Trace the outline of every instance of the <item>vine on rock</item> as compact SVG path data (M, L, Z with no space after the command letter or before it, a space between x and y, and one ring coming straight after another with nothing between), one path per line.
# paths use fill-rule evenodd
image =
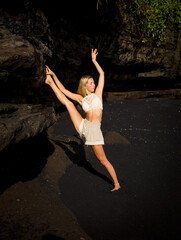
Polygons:
M155 44L159 47L166 39L166 30L170 22L175 23L178 28L181 28L181 0L130 0L126 1L124 0L138 28L139 36L141 42L147 44ZM102 4L102 0L97 0L97 7ZM106 1L108 4L108 0L103 0ZM109 4L112 0L109 0Z
M133 0L132 3L131 9L135 19L139 26L141 33L141 40L144 44L150 41L153 43L156 43L157 46L159 46L165 41L166 37L166 29L169 23L172 22L176 23L177 27L180 28L181 26L181 0Z

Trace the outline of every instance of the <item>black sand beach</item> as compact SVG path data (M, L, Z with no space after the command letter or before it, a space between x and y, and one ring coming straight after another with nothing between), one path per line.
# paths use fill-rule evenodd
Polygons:
M34 239L83 239L106 240L181 240L180 228L181 216L181 196L180 192L181 186L181 143L180 139L181 133L181 100L153 98L155 99L146 99L113 101L104 103L102 128L105 139L105 144L104 148L108 158L115 167L122 189L111 194L112 182L108 174L95 157L90 147L84 146L74 129L67 112L62 113L57 123L48 132L49 140L53 148L39 172L30 179L15 181L2 190L0 197L0 218L1 226L0 239L9 240Z
M179 189L181 185L180 140L180 120L181 108L180 101L161 99L150 99L146 100L125 101L112 102L104 104L104 111L102 127L106 142L105 149L107 155L109 159L115 167L122 186L120 191L113 193L109 192L112 186L109 182L109 176L103 167L99 163L93 154L89 147L76 147L76 142L69 142L69 150L67 154L74 164L69 166L65 174L60 180L60 188L62 191L62 198L67 207L71 209L77 217L80 224L87 233L94 239L181 239L179 231L180 223L180 203L181 197ZM73 130L65 113L65 133L71 134ZM82 155L78 161L76 157ZM63 134L62 128L59 134ZM79 152L84 150L84 154ZM66 150L66 143L64 146Z

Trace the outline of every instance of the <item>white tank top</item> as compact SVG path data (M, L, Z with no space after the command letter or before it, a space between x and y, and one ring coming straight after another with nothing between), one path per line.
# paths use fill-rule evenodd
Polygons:
M93 93L83 98L82 103L82 107L85 112L87 112L93 109L103 109L103 105L100 99L96 94Z

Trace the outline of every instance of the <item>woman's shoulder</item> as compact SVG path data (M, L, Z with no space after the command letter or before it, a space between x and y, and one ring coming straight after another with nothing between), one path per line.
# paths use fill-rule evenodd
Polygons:
M89 98L94 95L94 93L90 93L92 94L86 95L87 96L83 97L83 100L87 100L85 99Z
M102 94L96 93L95 91L94 95L99 98L102 103Z

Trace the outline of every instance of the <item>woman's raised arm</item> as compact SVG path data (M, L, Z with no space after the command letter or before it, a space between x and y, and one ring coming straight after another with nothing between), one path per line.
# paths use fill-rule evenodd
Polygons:
M104 72L103 70L97 61L96 58L98 54L97 49L93 50L92 48L92 55L91 53L92 59L92 61L96 68L99 74L99 78L97 87L95 91L96 94L99 95L100 98L102 98L102 94L104 86Z
M54 77L52 78L54 79L57 86L60 90L63 93L68 97L73 100L77 101L80 105L82 101L82 97L83 98L81 95L73 93L66 89L63 85L59 80L54 72L46 65L46 72L47 76L48 74Z

